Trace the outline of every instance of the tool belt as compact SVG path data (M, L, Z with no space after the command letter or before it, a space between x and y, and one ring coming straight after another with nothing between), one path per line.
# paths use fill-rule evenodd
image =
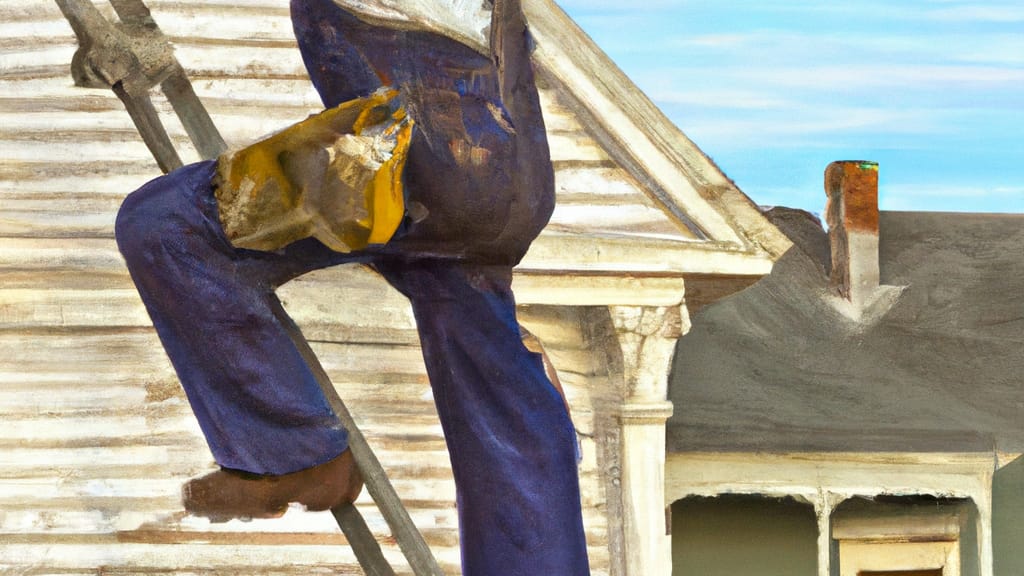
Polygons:
M335 251L348 252L390 241L405 213L402 175L412 134L413 122L407 115L395 90L381 90L370 96L350 101L316 115L243 149L222 155L218 160L217 173L214 184L221 222L228 238L235 247L267 251L277 250L297 240L314 237Z

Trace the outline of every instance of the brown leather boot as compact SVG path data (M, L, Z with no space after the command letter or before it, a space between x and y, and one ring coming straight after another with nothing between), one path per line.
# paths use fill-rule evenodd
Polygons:
M291 502L298 502L313 511L327 510L356 501L364 483L350 451L346 450L336 458L314 467L281 476L259 475L233 470L223 469L189 481L183 487L183 503L186 510L193 514L210 518L213 522L223 522L231 519L272 518L282 516Z

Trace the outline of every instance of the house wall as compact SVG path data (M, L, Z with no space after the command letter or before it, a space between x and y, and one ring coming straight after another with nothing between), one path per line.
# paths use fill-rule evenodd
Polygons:
M788 499L736 496L724 496L715 498L687 498L672 504L673 576L815 576L817 572L817 525L813 507Z
M1019 576L1024 574L1024 456L995 472L993 483L993 527L994 567L996 576Z

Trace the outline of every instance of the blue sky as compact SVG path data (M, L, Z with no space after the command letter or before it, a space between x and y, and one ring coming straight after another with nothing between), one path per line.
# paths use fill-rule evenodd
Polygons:
M954 0L921 0L841 2L766 0L646 0L638 3L606 0L561 0L560 4L677 125L722 167L755 202L764 205L788 205L820 213L824 206L822 174L829 161L844 159L879 161L881 209L989 212L1024 212L1024 1L967 2Z

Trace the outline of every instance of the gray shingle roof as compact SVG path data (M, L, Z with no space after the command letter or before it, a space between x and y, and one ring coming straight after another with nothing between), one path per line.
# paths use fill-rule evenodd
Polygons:
M821 299L827 287L828 249L827 235L808 214L776 208L767 214L794 242L794 246L779 262L771 275L749 289L709 307L694 318L692 330L680 341L669 393L676 407L668 432L669 451L979 451L1024 452L1024 215L1002 215L882 212L880 224L880 263L883 284L908 286L889 313L872 326L862 326L847 320Z

